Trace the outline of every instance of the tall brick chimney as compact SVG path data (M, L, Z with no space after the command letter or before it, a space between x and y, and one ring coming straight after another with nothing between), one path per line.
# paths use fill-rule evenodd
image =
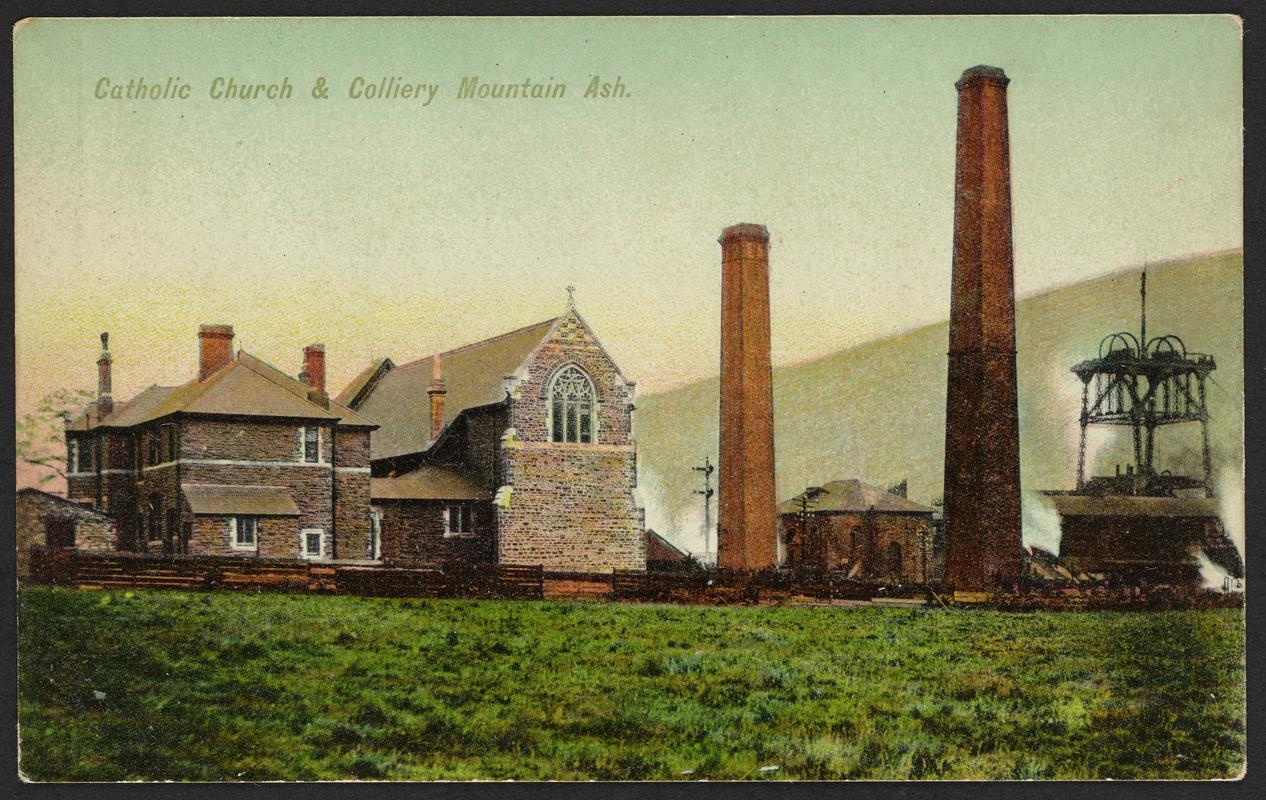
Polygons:
M302 375L304 381L308 387L308 399L328 408L329 398L326 391L325 376L325 352L323 343L315 343L304 347L304 367Z
M229 363L232 359L232 344L234 333L231 325L219 324L202 324L199 329L200 362L199 367L199 380L204 380L212 374Z
M1009 81L1001 69L981 65L965 71L957 83L958 103L954 244L948 374L945 460L945 584L954 589L984 589L1018 580L1021 568L1021 515L1013 267L1006 88Z
M431 383L427 391L430 403L430 441L438 439L443 430L445 424L444 413L446 386L442 376L442 368L441 357L438 353L433 356L433 370Z
M768 569L777 566L772 378L770 343L769 268L769 236L764 225L740 224L726 228L719 239L722 249L722 284L718 565L726 570L745 571Z
M102 332L101 337L102 350L97 362L98 370L98 385L97 408L101 418L109 415L113 411L112 390L112 357L108 348L108 332Z

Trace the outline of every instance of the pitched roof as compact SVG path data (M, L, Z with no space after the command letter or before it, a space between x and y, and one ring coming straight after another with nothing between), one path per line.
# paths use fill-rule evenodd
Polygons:
M442 378L446 386L445 419L450 422L465 410L500 402L506 398L505 377L517 371L552 331L559 318L554 318L439 354ZM368 392L354 405L356 412L378 424L379 428L371 435L371 458L377 459L424 451L431 443L427 390L432 380L433 355L385 369ZM353 399L360 389L352 390L358 382L367 382L374 376L362 374L339 395L340 399Z
M229 515L298 516L300 512L290 494L283 488L278 487L247 485L190 484L180 486L193 514Z
M652 529L647 528L644 532L647 548L647 561L685 561L690 558L689 554L673 543Z
M195 379L177 387L151 386L104 418L93 422L86 415L72 425L71 429L84 430L97 427L129 427L177 413L299 418L338 421L339 425L372 427L373 423L332 400L328 409L308 399L308 386L249 353L240 350L231 362L202 381Z
M101 425L107 425L113 427L131 427L149 418L149 413L166 399L178 387L167 387L151 385L126 402L115 406L113 411L107 418L92 420L90 413L85 413L68 426L69 430L85 431Z
M385 370L393 369L395 365L387 358L380 358L375 360L352 380L335 398L336 402L349 407L354 407L362 394L369 388L371 383Z
M455 468L432 465L426 465L397 477L371 479L371 500L490 500L493 493L474 476Z
M113 520L109 517L70 499L54 495L34 487L23 487L17 491L18 498L28 497L44 506L47 510L44 516L54 516L60 518L72 517L80 520L113 524Z
M828 483L822 487L825 491L809 504L810 512L861 512L870 511L896 513L933 513L935 509L914 502L858 480L854 479ZM784 502L778 506L778 514L800 513L800 494Z

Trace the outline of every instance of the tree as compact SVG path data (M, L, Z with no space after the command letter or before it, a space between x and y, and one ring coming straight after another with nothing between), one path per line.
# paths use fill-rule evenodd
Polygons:
M37 482L42 485L59 478L65 479L67 452L64 430L67 425L82 414L95 395L91 392L81 389L59 389L43 397L38 404L35 412L24 415L16 426L16 453L19 460L45 471Z

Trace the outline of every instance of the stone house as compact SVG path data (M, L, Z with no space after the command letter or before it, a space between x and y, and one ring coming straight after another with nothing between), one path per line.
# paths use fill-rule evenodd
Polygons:
M547 572L591 573L645 569L644 515L634 496L638 474L632 423L636 384L626 379L571 302L562 316L401 365L379 359L344 388L337 401L378 425L369 438L372 461L371 495L376 524L381 526L383 561L403 565L494 564L542 565Z
M374 425L328 397L325 388L325 353L322 344L304 348L304 368L299 380L243 351L234 352L231 325L200 326L198 376L179 387L152 386L117 407L111 397L112 360L105 334L98 364L99 389L96 404L66 428L68 497L106 515L116 523L118 550L333 560L372 560L380 554L369 510L369 438Z
M900 495L885 491L857 480L844 480L826 484L806 502L804 493L779 505L779 540L785 568L800 570L843 573L855 579L925 583L933 578L933 517L935 509L915 503Z
M71 547L86 550L110 551L115 548L117 537L114 522L108 517L67 499L28 487L18 490L15 503L17 554L17 573L20 578L29 576L31 550L36 546L55 548Z

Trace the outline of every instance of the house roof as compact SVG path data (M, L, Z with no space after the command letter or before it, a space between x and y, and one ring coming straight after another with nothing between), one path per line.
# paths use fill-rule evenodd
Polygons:
M934 508L922 505L855 479L827 483L821 488L825 491L809 504L809 511L814 513L829 512L863 512L870 511L894 513L934 513ZM801 512L800 498L804 495L797 496L778 505L778 514L792 514Z
M43 516L51 516L59 518L73 518L86 521L109 523L113 522L109 517L72 500L46 492L34 487L25 487L16 491L19 498L25 497L44 506L47 511Z
M379 427L371 437L371 458L378 459L424 451L431 443L427 389L432 383L434 355L396 366L380 364L363 371L338 397L349 402L363 395L354 405L357 413L377 423ZM517 372L554 328L560 318L553 318L497 336L440 353L441 375L445 385L445 418L449 423L465 410L503 401L506 397L505 377ZM376 380L367 393L361 391L376 376Z
M369 388L371 383L385 370L393 369L395 365L387 358L379 358L374 360L360 373L335 397L335 401L350 408L355 406L364 392Z
M433 465L425 465L400 476L385 478L372 478L370 492L372 500L490 500L493 492L475 477L458 469Z
M298 516L299 511L292 497L284 488L252 485L220 485L187 483L180 486L193 514L225 515Z
M1211 498L1193 498L1130 496L1055 495L1050 497L1058 513L1063 516L1132 516L1155 517L1218 517L1218 500Z
M647 546L647 561L683 561L689 559L689 554L673 543L652 529L647 528L644 532Z
M176 387L151 386L104 418L94 421L86 414L69 427L74 430L85 430L98 427L128 427L161 418L177 412L196 414L300 418L304 419L335 420L339 425L373 427L373 423L337 402L331 401L328 409L308 399L307 385L245 351L240 351L231 362L204 380L195 379Z

